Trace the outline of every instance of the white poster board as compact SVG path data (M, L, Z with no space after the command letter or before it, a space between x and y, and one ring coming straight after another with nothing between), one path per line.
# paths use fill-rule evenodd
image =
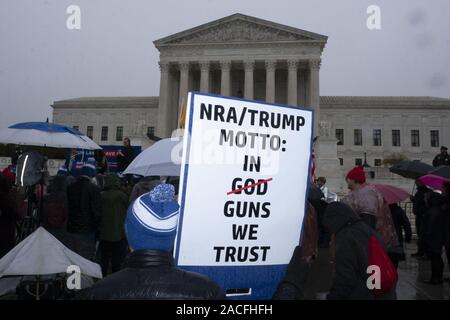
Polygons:
M175 257L178 265L192 270L205 272L224 287L231 278L226 273L232 269L233 275L240 266L247 273L258 275L261 268L287 266L294 249L299 244L305 210L309 178L312 137L313 111L307 109L189 92L184 140L179 199L181 207ZM216 268L222 275L218 276L211 268Z

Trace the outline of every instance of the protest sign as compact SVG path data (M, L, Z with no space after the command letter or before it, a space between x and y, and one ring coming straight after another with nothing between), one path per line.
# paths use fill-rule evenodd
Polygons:
M188 100L180 182L180 217L175 256L179 267L205 274L214 280L231 295L242 295L247 298L258 299L270 298L283 275L295 247L299 244L305 211L309 178L312 135L313 112L307 109L190 92Z

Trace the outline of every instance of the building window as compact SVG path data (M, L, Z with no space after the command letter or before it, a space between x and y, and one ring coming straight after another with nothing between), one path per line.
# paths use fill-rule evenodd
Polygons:
M419 147L420 145L420 134L419 130L411 130L411 146L414 147Z
M431 130L430 133L431 143L431 147L438 147L439 145L439 131L437 130Z
M118 141L122 141L123 139L123 126L118 126L116 129L116 136L115 140Z
M339 158L340 167L341 166L345 165L344 164L344 162L343 158Z
M344 129L336 129L335 132L335 136L338 141L337 145L344 145Z
M400 145L400 130L392 130L392 146L394 146L399 147Z
M355 161L355 166L362 166L362 162L363 164L362 159L363 158L356 158Z
M72 127L74 128L72 129L78 130L79 132L79 127L80 126L76 125Z
M380 159L374 159L374 166L376 167L380 167L382 163L382 160Z
M155 127L148 127L147 130L147 136L154 136L155 131Z
M373 132L373 145L376 146L380 146L382 145L381 134L381 129L374 129Z
M101 141L107 141L108 139L108 127L106 126L102 126L101 131Z
M86 135L91 139L93 139L93 126L87 126L87 128Z
M362 146L362 129L354 129L354 145L357 146Z

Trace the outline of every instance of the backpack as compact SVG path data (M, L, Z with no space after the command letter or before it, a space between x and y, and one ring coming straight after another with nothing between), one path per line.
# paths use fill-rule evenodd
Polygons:
M376 237L372 235L369 237L368 244L368 266L375 265L379 267L380 271L380 287L378 290L377 288L373 289L375 296L381 296L390 292L394 285L398 279L398 274L396 269L391 260L380 243Z

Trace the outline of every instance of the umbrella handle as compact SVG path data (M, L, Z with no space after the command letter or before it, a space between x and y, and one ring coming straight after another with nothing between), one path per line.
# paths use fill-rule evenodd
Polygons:
M414 195L414 191L416 187L416 185L414 182L412 189L411 195Z

